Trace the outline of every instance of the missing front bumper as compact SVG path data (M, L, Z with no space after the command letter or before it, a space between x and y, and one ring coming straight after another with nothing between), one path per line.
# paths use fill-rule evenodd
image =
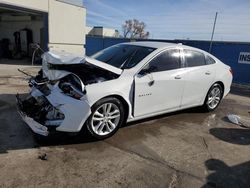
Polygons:
M23 113L23 105L22 101L17 93L16 97L18 112L23 120L32 130L34 132L40 135L44 136L48 136L49 134L48 128L47 127L42 125L36 121L32 118L26 115L24 111Z
M59 86L55 85L50 89L50 95L44 95L41 91L34 87L33 86L29 96L23 100L17 94L17 105L19 109L20 114L23 119L35 133L42 135L48 135L48 131L50 134L54 131L71 132L79 132L87 119L91 113L91 109L89 104L87 100L77 100L64 94L58 87Z

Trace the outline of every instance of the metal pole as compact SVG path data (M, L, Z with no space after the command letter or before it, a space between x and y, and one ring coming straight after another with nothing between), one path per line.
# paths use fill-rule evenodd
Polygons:
M209 53L211 53L213 40L214 33L217 19L218 12L216 12L214 23L212 32L211 41L210 42Z

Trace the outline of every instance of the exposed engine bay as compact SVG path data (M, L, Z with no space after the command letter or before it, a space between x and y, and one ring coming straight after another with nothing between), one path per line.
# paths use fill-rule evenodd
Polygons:
M115 79L119 77L120 76L116 74L90 64L87 62L85 62L81 64L62 65L57 65L49 64L49 69L52 70L62 70L70 72L76 75L80 78L84 85L88 85L91 84L105 81Z

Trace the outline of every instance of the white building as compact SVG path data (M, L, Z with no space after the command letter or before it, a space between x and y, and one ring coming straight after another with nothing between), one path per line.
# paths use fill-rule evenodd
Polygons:
M15 38L14 33L18 31L21 38L21 46L25 48L26 43L31 41L34 43L39 43L44 48L48 47L50 50L65 51L80 54L85 53L84 44L85 46L85 32L86 14L86 10L81 3L75 4L77 3L71 4L72 1L64 0L0 0L0 40L5 39L9 39L10 43L10 50L15 47L17 38ZM22 37L27 35L27 30L31 33L32 37Z
M119 37L119 33L118 30L110 28L105 28L100 26L96 26L94 27L86 27L86 34L92 36L110 37Z

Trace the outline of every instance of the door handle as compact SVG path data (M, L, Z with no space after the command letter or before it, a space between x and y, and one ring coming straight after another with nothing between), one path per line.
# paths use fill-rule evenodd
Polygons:
M150 80L152 81L148 82L149 87L150 86L154 85L154 80Z
M210 75L211 73L212 72L208 71L204 73L207 75Z
M181 76L179 75L177 75L173 78L177 79L181 79Z
M155 82L152 74L147 74L149 77L150 81L148 83L149 87L150 86L154 85L154 81Z

